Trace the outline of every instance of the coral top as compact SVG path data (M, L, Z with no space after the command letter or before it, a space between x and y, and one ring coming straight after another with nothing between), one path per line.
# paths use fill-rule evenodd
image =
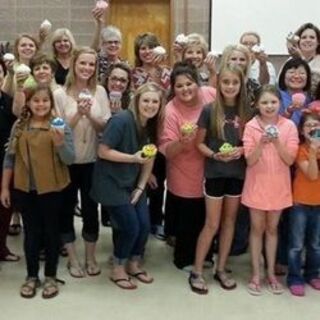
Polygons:
M296 174L293 185L293 199L294 203L309 205L320 205L320 176L315 180L310 180L303 172L300 168L298 164L302 162L309 161L309 147L306 143L300 146L297 158L296 160L297 166ZM318 162L319 164L319 159Z
M246 168L246 175L241 202L248 207L261 210L281 210L292 205L292 196L291 185L290 168L280 157L273 143L268 143L264 145L261 156L255 164ZM282 144L284 144L291 155L295 158L298 148L299 141L297 129L293 122L280 116L277 125L279 132L279 138ZM245 158L251 153L264 133L264 130L258 121L257 116L250 121L246 125L243 138Z
M204 163L204 158L194 144L187 150L178 154L171 159L167 159L167 187L170 192L178 196L186 198L196 198L203 197ZM203 108L203 106L213 101L215 97L215 89L210 87L201 87L199 90L199 102L197 106L191 107L187 107L185 106L175 98L166 105L165 112L164 128L160 138L160 150L165 156L166 152L166 148L170 143L180 139L180 126L187 122L197 124L198 120Z

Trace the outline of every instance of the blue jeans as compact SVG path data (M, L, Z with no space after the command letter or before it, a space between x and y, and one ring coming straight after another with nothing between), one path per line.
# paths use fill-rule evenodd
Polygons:
M305 281L309 282L313 279L319 277L320 261L320 206L301 205L299 204L293 207L289 215L289 240L288 263L288 273L287 282L289 286L291 285L304 284ZM304 274L303 276L301 270L302 268L302 261L301 256L304 246L306 249L306 257Z
M118 265L124 265L128 260L140 259L143 254L150 230L150 221L148 208L145 195L143 195L136 205L128 204L117 206L107 206L107 209L110 215L110 219L113 232L114 256L114 263Z

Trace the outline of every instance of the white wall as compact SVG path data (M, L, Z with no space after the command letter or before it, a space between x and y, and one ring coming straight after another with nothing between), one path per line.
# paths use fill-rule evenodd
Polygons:
M211 27L211 49L221 53L226 45L238 43L241 34L246 31L255 31L259 33L267 53L272 54L287 54L285 38L290 31L294 32L300 25L307 22L311 22L320 27L320 0L224 0L212 0Z

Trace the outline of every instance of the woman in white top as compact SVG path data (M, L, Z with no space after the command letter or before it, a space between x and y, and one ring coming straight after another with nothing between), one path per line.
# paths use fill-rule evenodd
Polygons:
M66 80L65 88L56 90L54 94L60 114L68 123L73 131L76 159L74 164L69 167L71 178L71 186L66 193L65 207L65 211L62 218L62 238L68 253L69 259L68 268L71 276L80 278L86 276L77 257L74 244L75 238L75 234L73 224L73 219L74 209L77 202L77 198L78 190L80 190L83 224L82 235L85 242L85 265L86 273L91 276L100 274L100 269L95 258L95 251L99 228L98 218L97 205L89 196L93 166L96 159L98 140L98 136L102 131L110 115L109 102L104 88L97 84L97 55L95 51L89 47L85 47L74 50L69 73Z

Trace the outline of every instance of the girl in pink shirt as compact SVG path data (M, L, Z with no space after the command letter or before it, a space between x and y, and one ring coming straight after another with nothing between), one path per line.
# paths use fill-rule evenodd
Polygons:
M174 263L178 268L191 267L194 257L197 238L204 222L205 209L202 189L204 166L204 158L196 147L195 140L197 122L204 105L214 100L215 94L215 89L210 87L200 87L197 70L193 65L184 62L180 62L175 65L171 75L171 86L173 99L166 105L165 112L164 127L160 139L160 151L165 155L167 162L167 187L168 191L166 201L165 230L166 236L176 236L176 242L174 254ZM185 131L185 127L190 129Z
M242 197L242 203L250 209L251 228L250 233L250 242L252 273L252 277L248 285L248 290L251 295L261 295L260 274L260 261L262 250L263 237L265 236L267 267L267 275L268 289L275 294L281 294L283 290L282 286L275 276L274 269L277 244L277 229L282 210L292 205L292 197L290 175L290 167L294 162L298 147L298 135L296 127L292 121L283 117L278 114L280 106L280 97L276 87L267 85L262 88L257 97L256 106L260 113L246 124L243 140L245 157L247 161L246 177Z

